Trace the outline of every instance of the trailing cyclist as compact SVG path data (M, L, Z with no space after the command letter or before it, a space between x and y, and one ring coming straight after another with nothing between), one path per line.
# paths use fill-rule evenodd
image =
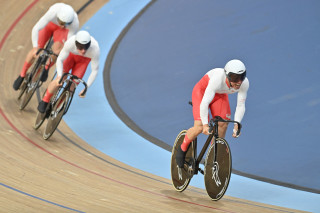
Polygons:
M180 147L178 147L176 158L177 165L181 168L183 168L185 156L189 145L200 133L209 134L209 107L211 112L212 117L219 116L226 120L231 120L231 113L228 95L234 93L238 92L237 101L237 105L234 117L234 120L240 123L245 113L245 103L249 86L249 82L246 76L246 69L244 64L239 60L234 59L227 63L224 68L215 68L206 73L196 85L193 89L192 96L194 126L189 129L188 130L183 142ZM224 138L228 127L228 123L219 122L219 136ZM233 137L238 137L236 133L238 129L238 125L234 124Z
M92 85L98 73L99 65L100 49L97 41L86 31L79 31L77 34L69 38L66 42L57 59L56 65L57 69L57 76L49 85L46 91L45 95L39 104L38 109L40 113L44 113L52 96L54 95L57 90L59 86L59 82L63 74L64 73L68 73L71 69L72 71L71 73L81 79L82 79L86 71L88 65L91 61L91 73L88 79L87 84L88 88ZM82 96L83 90L78 95L83 98L86 96Z
M66 4L62 3L56 3L50 7L48 11L43 15L35 25L32 30L32 39L33 49L29 51L27 55L22 69L18 77L14 82L13 86L14 90L18 90L25 77L28 70L33 63L39 49L43 48L50 38L53 37L54 42L52 46L52 51L57 55L59 54L66 40L77 32L79 27L79 22L78 17L76 13L72 7ZM48 61L41 79L42 82L46 81L48 76L48 71L52 65L54 65L57 56L52 56Z

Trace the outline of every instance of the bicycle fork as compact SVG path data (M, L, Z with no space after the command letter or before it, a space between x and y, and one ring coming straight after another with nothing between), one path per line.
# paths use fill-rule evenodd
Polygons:
M214 145L213 143L214 149L214 156L212 170L212 178L215 182L218 187L222 184L221 183L219 176L219 165L216 159L217 157L217 146L218 130L218 126L216 125L213 127L215 128L214 139Z

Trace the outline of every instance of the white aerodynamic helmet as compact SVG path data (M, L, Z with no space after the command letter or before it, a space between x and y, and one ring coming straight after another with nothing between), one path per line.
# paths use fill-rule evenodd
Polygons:
M224 69L228 79L233 82L238 82L239 80L243 81L246 77L246 68L244 64L240 60L234 59L232 60L231 60L226 64Z
M60 9L57 14L58 22L59 20L60 24L64 25L68 25L72 23L74 18L74 13L75 13L72 7L66 4L64 4Z
M87 50L90 46L91 42L91 38L90 34L86 31L79 31L76 35L76 36L75 42L77 49L81 50L83 49Z

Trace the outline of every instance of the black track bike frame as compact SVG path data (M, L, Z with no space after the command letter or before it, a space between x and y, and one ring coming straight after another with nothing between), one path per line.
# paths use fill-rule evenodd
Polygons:
M71 94L70 98L69 98L67 106L65 111L64 114L66 114L71 104L75 90L77 86L77 84L73 81L76 80L77 80L83 84L85 88L83 94L83 95L85 94L87 90L87 86L86 82L76 76L73 75L69 73L64 73L61 78L59 82L60 85L63 82L68 81L65 87L61 86L59 88L55 95L54 100L52 103L52 107L53 107L58 98L58 94L59 95L61 89L63 89L63 91L61 94L65 91L69 91ZM72 84L76 85L75 86L72 92L71 88ZM63 77L67 77L69 76L72 78L63 80L65 78Z
M214 136L214 145L215 157L214 162L216 161L217 151L217 144L216 142L219 137L218 132L218 122L235 123L239 124L238 125L238 128L237 135L239 135L241 128L241 124L238 122L237 121L225 120L218 116L217 115L214 119L210 120L210 125L209 132L211 132L208 137L198 157L197 156L197 150L196 152L197 144L197 138L193 141L195 146L195 169L194 174L198 174L198 171L200 171L200 173L204 174L204 172L199 166L206 151L209 145L213 138ZM215 130L212 132L213 128Z

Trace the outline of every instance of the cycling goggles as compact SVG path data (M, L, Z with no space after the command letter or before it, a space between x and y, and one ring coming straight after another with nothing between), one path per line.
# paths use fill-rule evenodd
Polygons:
M71 24L73 22L67 22L69 23L61 21L59 18L57 18L59 25L63 26L67 26Z
M91 41L86 44L82 44L77 41L75 41L76 46L78 50L86 50L90 47Z
M244 81L246 77L246 70L244 73L240 74L232 73L228 73L228 74L227 76L230 82L235 82Z

